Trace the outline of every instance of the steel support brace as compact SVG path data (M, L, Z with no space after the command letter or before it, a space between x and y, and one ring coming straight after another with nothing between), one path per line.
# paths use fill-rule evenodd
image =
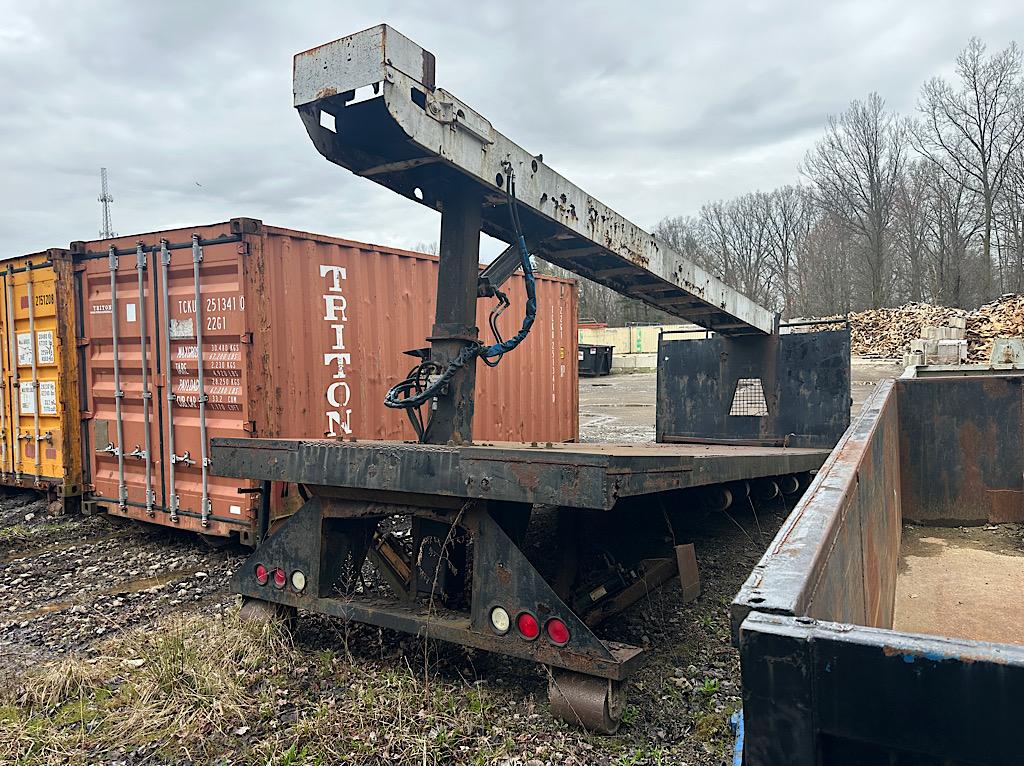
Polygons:
M435 323L431 336L431 360L445 366L458 355L468 343L476 342L478 333L475 326L482 199L478 191L468 184L455 184L447 191L442 214ZM428 444L471 443L476 371L475 357L455 374L448 386L448 391L437 399L424 439Z
M622 681L634 670L643 651L639 648L602 642L554 591L483 503L471 503L458 516L458 530L473 540L472 595L468 610L452 611L424 601L408 602L401 594L391 601L354 592L381 516L367 517L359 516L360 504L316 495L261 544L234 576L231 588L248 598L259 599L526 659L569 670ZM513 618L525 611L536 617L543 633L531 642L520 637L514 625L501 634L492 625L491 612L499 606ZM547 621L556 616L567 625L572 639L563 648L553 644L543 631ZM278 589L271 583L259 586L254 574L258 563L270 570L282 568L288 576L285 587ZM456 515L425 508L415 511L414 520L455 522ZM292 575L297 570L305 575L305 586L297 591ZM395 506L395 510L409 511L409 506Z

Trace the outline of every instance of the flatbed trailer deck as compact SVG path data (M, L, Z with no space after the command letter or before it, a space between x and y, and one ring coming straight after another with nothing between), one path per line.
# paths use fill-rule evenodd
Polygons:
M436 445L396 441L357 441L224 438L213 440L218 474L225 476L404 493L427 493L444 497L555 505L578 508L611 510L619 498L817 470L829 452L824 449L692 444L588 444L566 443L538 445L504 442L463 445Z

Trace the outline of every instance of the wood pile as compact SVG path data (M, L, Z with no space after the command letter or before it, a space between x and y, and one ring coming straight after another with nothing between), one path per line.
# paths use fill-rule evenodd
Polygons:
M909 348L911 341L921 337L924 326L942 326L947 324L949 319L956 317L969 318L969 311L932 305L923 303L910 303L900 307L853 312L849 316L851 332L851 345L853 354L864 357L887 358L901 357Z
M989 361L993 339L1024 336L1024 295L1010 294L984 305L968 316L967 332L969 360L977 362Z
M988 362L991 351L993 338L1024 337L1024 295L1009 294L971 311L922 303L910 303L900 307L852 312L846 318L850 325L852 354L872 358L898 358L908 351L911 341L922 337L923 328L928 326L947 327L951 318L965 318L967 323L968 356L970 362ZM835 318L836 323L815 327L822 330L841 329L844 316L824 317L827 321Z

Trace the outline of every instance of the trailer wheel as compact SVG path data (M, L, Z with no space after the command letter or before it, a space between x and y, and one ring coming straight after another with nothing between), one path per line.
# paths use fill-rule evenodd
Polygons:
M258 599L244 597L239 613L239 618L244 622L262 625L275 625L280 627L289 634L294 633L297 626L297 608Z
M569 724L582 727L592 732L602 734L613 734L618 730L625 707L626 693L626 683L559 669L551 669L549 676L548 697L552 714Z

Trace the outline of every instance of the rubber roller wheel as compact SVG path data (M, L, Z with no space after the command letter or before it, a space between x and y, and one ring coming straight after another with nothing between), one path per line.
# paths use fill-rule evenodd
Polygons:
M602 734L613 734L618 730L625 707L625 683L569 671L552 669L549 677L548 696L552 714L571 725L580 726L592 732Z
M793 495L798 493L801 488L799 478L795 475L787 475L778 478L777 482L780 489L784 495Z
M254 623L262 625L275 625L279 626L289 633L295 631L297 620L297 609L289 606L258 599L244 597L239 613L240 621Z

